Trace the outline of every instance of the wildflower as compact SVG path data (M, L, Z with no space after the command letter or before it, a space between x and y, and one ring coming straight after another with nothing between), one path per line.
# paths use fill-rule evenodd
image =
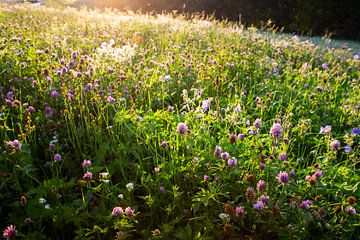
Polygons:
M254 206L252 207L258 211L262 210L262 208L263 210L265 206L263 202L261 201L259 201L253 205Z
M166 190L164 186L160 186L159 189L159 190L161 193L165 193Z
M102 179L106 179L109 175L109 173L105 172L101 172L103 173L99 173L99 178Z
M40 204L44 204L46 201L46 199L44 198L39 198L39 202Z
M323 69L327 69L328 68L328 64L327 63L323 63L322 66Z
M259 167L261 170L265 169L266 165L264 163L260 163L259 166Z
M255 199L255 193L253 188L252 187L248 187L246 191L245 196L247 200L247 201L251 201Z
M265 194L264 194L260 196L259 201L263 202L264 205L267 205L269 198L269 196Z
M254 127L256 128L260 128L262 126L262 122L261 119L256 119L254 123L253 124Z
M164 77L164 80L167 82L169 82L171 79L172 78L168 75Z
M213 155L219 158L221 158L222 152L222 150L220 146L216 146L214 151Z
M286 159L286 154L284 153L280 153L279 156L282 161L285 161Z
M53 114L52 108L48 106L46 106L45 109L45 115L47 119L48 117L48 119L52 117L52 112Z
M295 176L296 172L296 171L292 169L291 171L290 169L289 175L291 176Z
M276 178L279 183L282 183L287 184L289 181L289 177L287 173L282 171L280 171L280 172L277 176Z
M160 168L159 167L155 167L154 170L155 173L159 173L160 172Z
M174 107L172 106L168 106L168 110L169 112L173 112L174 111Z
M221 154L221 158L225 160L226 160L230 157L229 156L228 152L222 152Z
M126 187L128 190L129 191L133 190L134 186L133 183L130 183L126 184Z
M333 140L330 144L330 146L332 149L336 149L340 148L340 144L341 145L339 140L335 140L337 139Z
M228 166L237 166L237 159L233 157L227 161Z
M278 123L274 123L270 130L270 135L273 137L281 137L282 135L282 128L280 124Z
M122 214L123 214L123 208L121 207L116 207L114 208L113 208L112 212L112 216L118 216Z
M242 113L241 112L242 109L240 104L239 104L234 108L234 112L238 113Z
M242 217L245 213L245 208L241 206L239 206L235 208L235 216L238 217Z
M123 194L119 194L116 196L120 199L124 199L124 195Z
M50 92L52 93L50 94L52 98L55 98L60 96L60 94L58 92L54 90L55 91Z
M206 112L210 109L211 101L210 99L206 100L203 100L202 105L202 109Z
M47 204L43 207L48 210L51 208L50 204Z
M276 66L273 70L273 72L276 76L279 72L279 70Z
M357 135L359 135L360 133L360 129L358 128L352 128L352 134Z
M332 128L330 125L326 125L325 127L320 127L320 132L321 134L330 132Z
M5 229L3 233L3 237L7 239L15 238L17 233L16 228L14 225L11 225L9 226Z
M229 139L231 144L235 143L236 141L236 135L234 134L230 134Z
M62 158L60 154L58 153L57 152L54 156L54 161L57 162L62 160Z
M111 97L113 96L108 96L107 99L108 103L113 104L115 102L115 98Z
M177 129L178 133L183 134L185 134L188 130L187 126L185 125L187 124L185 124L181 122L181 123L178 124Z
M351 151L351 146L347 144L344 149L345 152L348 153Z
M203 178L205 182L208 182L210 180L209 176L205 175L204 174Z
M91 180L93 176L92 172L86 172L83 177L84 180L89 181Z
M82 163L83 168L90 168L92 164L90 160L84 160Z
M313 175L315 177L316 177L317 180L320 180L323 175L323 171L317 169Z
M227 219L231 216L229 214L225 213L220 213L219 216L221 219Z
M305 178L306 181L312 186L313 186L317 183L317 179L314 175L312 176L307 175Z
M357 213L357 212L355 208L351 206L349 206L344 210L347 212L352 215L358 214Z
M29 106L25 109L29 112L35 112L35 108L33 106Z
M237 136L240 141L244 141L245 137L245 135L244 134L240 134Z
M265 181L261 180L259 180L257 184L256 189L259 191L265 191L266 189L266 185Z
M130 218L134 216L134 210L132 208L128 207L125 209L125 213L128 218Z
M310 200L304 200L306 201L302 201L299 207L306 210L310 208L310 206L312 203L312 201Z
M193 159L193 163L197 164L199 162L199 158L195 157Z
M169 145L165 142L167 141L162 141L160 145L162 148L165 148Z

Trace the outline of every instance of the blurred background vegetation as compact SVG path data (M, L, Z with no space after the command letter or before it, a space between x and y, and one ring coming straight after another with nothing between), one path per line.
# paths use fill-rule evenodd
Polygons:
M41 2L56 4L67 4L73 6L80 6L85 5L89 7L109 7L137 11L158 13L175 11L179 13L205 13L213 16L217 19L224 19L232 21L239 21L246 26L254 26L260 28L265 27L269 27L269 20L271 20L270 26L287 33L314 36L323 36L335 39L356 40L360 40L360 0L64 0L44 0Z

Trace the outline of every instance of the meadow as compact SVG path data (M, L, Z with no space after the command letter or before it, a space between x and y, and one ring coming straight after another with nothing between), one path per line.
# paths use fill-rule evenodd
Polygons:
M360 192L360 111L360 49L335 48L300 38L213 20L202 16L144 15L115 11L0 4L0 228L5 239L321 239L356 239L360 234L359 200Z

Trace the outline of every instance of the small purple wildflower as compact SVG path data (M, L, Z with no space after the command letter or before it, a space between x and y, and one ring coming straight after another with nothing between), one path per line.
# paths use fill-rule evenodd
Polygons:
M159 189L159 190L161 193L165 193L166 190L164 186L160 186Z
M237 159L233 157L227 161L228 166L237 166Z
M113 96L108 96L107 99L108 103L113 104L115 102L115 98L111 97Z
M209 99L207 100L203 100L202 104L202 108L205 112L209 111L211 103L211 100Z
M276 66L273 70L273 72L276 76L279 72L279 70Z
M324 91L324 86L317 86L316 89L317 91L322 92Z
M265 169L266 165L264 163L260 163L259 166L259 167L261 170Z
M180 122L177 126L177 129L178 133L183 134L185 134L188 130L187 126L185 125L187 124L185 124L181 122L181 124Z
M82 165L84 169L86 168L90 168L92 164L90 160L83 160Z
M270 130L270 135L273 137L281 137L282 135L282 128L280 124L278 123L274 123Z
M328 64L327 63L323 63L322 66L323 69L327 69L328 68Z
M280 172L277 176L276 179L279 183L283 183L285 184L289 183L289 178L288 173L281 171Z
M320 132L321 134L330 132L332 128L330 125L326 125L325 127L320 127Z
M162 148L167 148L168 146L167 142L166 141L162 141L160 145Z
M160 168L159 167L155 167L154 170L155 173L159 173L160 172Z
M58 153L57 152L54 156L54 161L57 162L62 160L62 158L60 154Z
M118 216L122 214L123 214L123 208L121 207L116 207L114 208L113 208L112 212L112 216Z
M312 203L312 201L310 200L304 200L306 201L302 201L299 207L306 210L310 208L310 206Z
M174 107L172 106L168 106L168 110L169 112L173 112L174 111Z
M269 196L265 194L264 194L260 196L259 201L263 202L264 205L267 205L269 200Z
M360 129L358 128L352 128L352 134L357 135L359 135L360 133Z
M89 181L93 178L93 176L92 172L86 172L83 177L84 180Z
M350 206L346 208L345 211L352 215L358 214L357 213L357 212L355 208L351 206Z
M348 153L351 151L351 146L347 144L344 149L345 152Z
M279 154L280 160L285 161L287 157L285 153L281 153Z
M235 216L238 217L242 217L245 213L245 208L241 206L239 206L235 208Z
M21 149L21 145L22 146L20 141L18 140L13 140L12 143L12 145L14 149L19 151Z
M29 112L35 112L35 108L32 106L28 106L26 110Z
M256 128L260 128L262 126L262 122L261 119L256 119L253 124L254 127Z
M290 169L289 175L291 176L295 176L296 172L296 171L292 169L291 171Z
M214 151L213 155L219 158L221 158L222 152L222 150L220 146L216 146Z
M333 149L339 149L341 145L339 140L335 140L337 139L333 140L330 144L330 147Z
M205 175L204 174L203 178L205 182L208 182L210 180L209 176Z
M229 156L228 152L222 152L221 154L221 158L225 160L226 160L230 157Z
M244 134L240 134L237 136L240 141L244 141L245 137L245 135Z
M134 210L130 207L128 207L125 209L125 213L128 218L132 218L134 215Z
M266 189L266 184L264 180L259 180L257 184L256 189L259 191L265 191Z
M261 201L259 201L253 205L253 208L258 211L262 210L262 208L263 210L265 206L263 202Z
M57 91L53 90L50 95L51 95L52 98L55 98L60 96L60 95Z
M321 179L323 175L323 171L322 171L318 169L314 172L313 176L316 177L317 180L320 180Z

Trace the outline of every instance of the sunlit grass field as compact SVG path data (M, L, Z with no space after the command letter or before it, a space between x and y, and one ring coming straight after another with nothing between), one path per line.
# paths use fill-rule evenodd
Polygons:
M359 78L360 58L358 44L311 39L254 29L197 16L143 15L111 10L90 10L65 7L56 8L26 4L10 5L0 4L0 226L5 239L281 239L356 239L360 233L359 200L360 82Z

